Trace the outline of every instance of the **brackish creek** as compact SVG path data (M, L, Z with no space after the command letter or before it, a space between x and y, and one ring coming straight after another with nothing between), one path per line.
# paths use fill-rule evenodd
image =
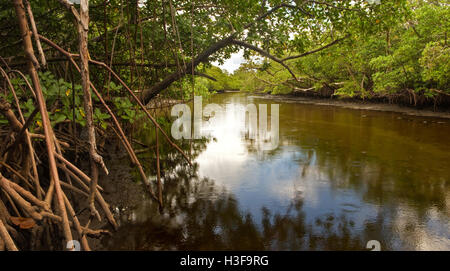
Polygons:
M276 102L279 106L279 146L273 151L260 150L257 142L244 138L245 121L235 105L268 104L269 117L271 101L238 93L215 94L207 103L217 103L227 109L218 121L204 120L213 130L211 139L202 141L196 140L183 144L183 148L194 157L195 166L191 168L173 154L162 156L164 191L164 207L161 213L156 203L146 197L139 198L136 204L129 207L128 215L119 215L120 229L112 236L102 240L103 248L109 250L365 250L368 240L379 240L382 250L450 250L450 121L446 119L415 117L398 113L358 110L329 106Z

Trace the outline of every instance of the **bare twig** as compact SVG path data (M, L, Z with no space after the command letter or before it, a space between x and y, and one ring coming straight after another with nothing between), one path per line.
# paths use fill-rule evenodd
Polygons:
M40 42L36 25L34 18L29 1L28 0L24 0L24 1L27 11L29 17L32 30L33 34L36 44L40 58L42 66L45 67L47 66L46 59Z

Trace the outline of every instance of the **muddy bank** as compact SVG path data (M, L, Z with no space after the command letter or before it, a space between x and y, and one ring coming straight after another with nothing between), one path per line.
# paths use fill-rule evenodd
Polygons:
M398 112L407 115L423 117L429 117L450 119L450 110L448 109L440 111L433 111L432 109L426 108L421 109L409 107L401 105L375 102L358 100L344 100L321 98L302 97L290 95L274 95L263 94L259 95L248 96L260 99L267 99L275 101L280 101L288 103L313 104L327 106L335 106L352 109L363 110L368 110L388 112Z
M130 161L125 150L118 140L109 135L106 139L105 145L102 149L102 155L109 170L108 176L102 171L99 175L98 183L102 189L102 194L104 199L112 213L119 228L123 222L131 219L131 210L140 204L143 200L147 200L150 198L146 189L142 183L135 167ZM88 240L90 247L93 251L106 250L104 243L112 236L117 233L105 218L100 221L96 219L92 219L90 223L92 228L105 230L109 232L96 237L92 236L88 236ZM69 196L73 201L74 208L78 211L78 215L81 225L86 225L90 219L89 205L85 196L77 193L70 193ZM84 153L79 158L79 165L81 170L88 173L90 168L88 155ZM103 215L102 209L98 211ZM61 242L64 240L61 236Z
M104 189L104 199L108 202L116 220L119 226L120 227L123 222L131 219L131 211L138 206L141 202L150 198L145 187L139 179L134 166L129 160L123 147L117 142L110 142L109 148L107 148L107 156L106 156L108 167L110 170L109 175L101 174L99 179L99 183ZM109 238L109 236L103 236L101 239L91 240L91 246L93 250L107 250L105 243ZM113 235L117 233L115 230L110 233Z

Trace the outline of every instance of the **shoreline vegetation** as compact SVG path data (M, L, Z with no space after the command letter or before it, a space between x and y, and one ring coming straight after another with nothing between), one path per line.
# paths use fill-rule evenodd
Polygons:
M405 105L417 108L431 108L435 111L447 111L450 107L450 47L448 37L450 30L450 7L438 1L407 1L397 16L389 18L376 18L370 30L364 31L354 29L354 32L345 34L329 33L334 38L310 51L300 53L291 47L281 50L266 50L247 45L249 57L247 61L231 74L227 73L216 77L221 79L223 88L240 89L246 92L337 99L357 101ZM317 41L309 39L308 41L294 38L291 42L308 48ZM264 58L256 57L263 54Z
M260 92L275 94L309 93L316 95L371 99L381 99L418 106L431 105L439 109L450 106L450 49L448 41L450 7L445 1L424 0L362 1L347 0L313 1L250 0L246 1L170 0L145 1L97 0L12 0L0 2L0 195L0 250L74 250L74 246L66 246L73 240L79 240L82 250L90 250L90 239L113 233L118 227L111 208L102 195L106 189L98 184L99 176L108 175L110 166L104 161L105 146L118 140L136 171L136 178L159 207L164 209L161 155L169 155L162 142L181 158L179 163L190 167L192 158L170 136L170 119L155 115L159 109L170 106L165 101L189 101L195 94L208 98L216 89L241 89L249 93ZM228 74L211 63L221 63L240 51L244 52L245 61L235 73ZM135 138L137 124L151 136L151 141L144 143ZM138 154L143 148L149 151L145 161ZM148 172L156 177L149 181Z
M280 101L289 103L310 104L325 106L332 106L345 108L359 110L365 110L401 113L407 115L421 117L430 117L435 118L450 119L450 112L449 108L441 109L444 111L435 111L431 106L420 108L410 106L402 104L392 104L376 101L356 99L335 99L319 97L314 97L298 96L290 94L283 95L257 94L253 94L248 97L254 97L260 99L266 99L274 101Z

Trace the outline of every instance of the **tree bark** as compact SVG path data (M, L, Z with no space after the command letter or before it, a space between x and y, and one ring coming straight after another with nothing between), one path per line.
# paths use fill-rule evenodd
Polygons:
M33 35L35 40L42 66L44 67L48 66L47 65L45 57L40 41L36 25L34 18L29 1L28 0L24 0L25 3L30 21L31 27L32 27Z
M72 235L66 210L62 191L55 159L54 154L55 145L53 139L53 131L51 126L45 101L38 76L35 66L39 65L34 55L30 32L26 18L25 8L23 4L22 0L13 0L13 2L20 29L22 36L24 49L29 62L28 63L28 69L35 91L39 109L42 117L42 121L45 137L46 144L49 163L50 175L53 182L60 214L62 218L62 223L64 235L67 243L72 240Z
M80 0L80 21L78 25L80 44L80 63L82 81L82 85L84 96L84 107L88 132L89 148L91 171L91 178L89 203L91 211L91 215L97 217L100 221L100 216L95 207L95 197L97 190L98 176L99 174L98 169L98 165L102 167L108 175L108 170L107 170L102 157L97 152L95 129L93 118L93 107L90 89L89 66L88 36L89 22L89 0Z
M7 230L4 224L0 218L0 236L3 240L6 246L9 251L18 251L18 250L12 239Z
M188 70L183 68L179 71L176 71L168 76L162 81L156 84L150 89L146 90L142 93L141 100L146 104L153 98L163 90L170 86L174 82L178 80L187 74ZM230 45L234 37L234 35L223 39L213 44L200 54L192 61L186 64L186 67L195 67L202 62L206 61L210 55L215 53L225 47Z

